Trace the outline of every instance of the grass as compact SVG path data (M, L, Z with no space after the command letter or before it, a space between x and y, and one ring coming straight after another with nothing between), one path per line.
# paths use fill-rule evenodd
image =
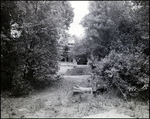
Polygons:
M6 97L1 97L1 117L4 118L51 118L56 117L60 118L73 117L82 117L95 114L107 112L114 109L118 111L118 113L129 115L130 117L147 118L149 117L149 102L146 103L138 101L130 100L132 101L127 102L124 100L114 96L115 95L109 96L110 95L104 93L102 96L102 94L95 97L91 94L86 93L80 97L79 95L75 96L72 95L72 86L75 85L86 86L87 84L86 79L91 75L70 76L66 75L68 76L64 76L64 79L57 81L51 83L51 87L48 88L44 90L36 92L32 94L27 97L14 98ZM86 69L88 68L79 67L74 68L77 70L79 68Z
M97 96L96 99L93 95L85 93L80 99L78 94L75 98L72 95L72 91L71 89L73 84L84 85L84 82L80 81L75 81L73 78L72 80L66 77L66 80L64 80L58 83L58 82L53 84L53 87L47 89L25 98L2 98L2 103L1 108L2 112L1 113L2 118L18 118L22 117L23 118L42 117L46 118L53 117L82 117L95 114L106 112L110 110L114 109L118 110L118 113L122 113L128 115L132 117L145 118L149 116L149 108L147 104L135 101L133 101L127 102L122 99L120 99L116 97L109 97L109 96L105 94Z

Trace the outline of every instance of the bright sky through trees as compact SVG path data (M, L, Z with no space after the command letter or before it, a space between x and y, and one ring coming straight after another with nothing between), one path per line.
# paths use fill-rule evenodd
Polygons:
M80 37L80 36L84 35L84 29L80 24L80 23L82 19L88 12L88 2L90 1L70 1L71 4L74 9L74 17L73 22L70 26L69 33L72 35L76 35Z

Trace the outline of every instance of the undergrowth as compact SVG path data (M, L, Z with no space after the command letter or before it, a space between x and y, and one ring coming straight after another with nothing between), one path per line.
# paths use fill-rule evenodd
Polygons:
M119 96L121 96L125 99L132 99L137 98L146 101L149 99L149 56L147 56L143 54L137 53L138 54L126 53L118 53L114 51L111 51L109 55L104 58L100 61L97 61L95 72L96 76L95 78L97 82L105 82L109 91L110 91L113 89L115 89Z

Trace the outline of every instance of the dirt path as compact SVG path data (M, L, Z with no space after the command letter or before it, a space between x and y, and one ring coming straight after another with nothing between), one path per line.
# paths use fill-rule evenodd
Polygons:
M90 75L86 75L70 76L65 75L63 76L64 78L59 82L54 82L51 86L50 88L44 90L31 95L27 97L13 98L1 98L1 117L4 118L49 118L56 117L61 118L70 117L97 118L106 118L115 117L128 118L136 116L133 114L135 110L126 109L126 113L124 113L125 111L119 111L120 109L125 108L126 104L122 105L125 103L120 101L122 100L116 99L107 99L105 95L100 95L99 97L95 98L94 98L92 94L83 94L81 98L78 96L73 97L72 94L72 86L75 85L85 86L87 82L86 80L90 77ZM61 73L63 73L72 67L70 66L64 66L62 67L61 68ZM138 117L149 117L148 112L145 113L145 114L141 116L141 112ZM144 110L149 111L149 108ZM120 104L115 104L118 102L120 102Z

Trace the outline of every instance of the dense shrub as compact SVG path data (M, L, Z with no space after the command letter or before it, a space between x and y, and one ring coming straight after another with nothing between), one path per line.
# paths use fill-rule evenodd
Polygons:
M111 51L109 55L104 58L99 62L97 62L97 64L95 72L97 75L97 77L101 77L98 81L102 80L106 83L109 90L114 89L118 90L125 98L133 98L148 99L149 97L149 56L139 53L135 54L127 53L118 53L114 51Z
M30 94L33 90L33 88L30 83L30 82L25 80L21 78L19 78L15 79L12 83L12 87L11 94L13 96L17 96L15 97L19 96L26 95Z

